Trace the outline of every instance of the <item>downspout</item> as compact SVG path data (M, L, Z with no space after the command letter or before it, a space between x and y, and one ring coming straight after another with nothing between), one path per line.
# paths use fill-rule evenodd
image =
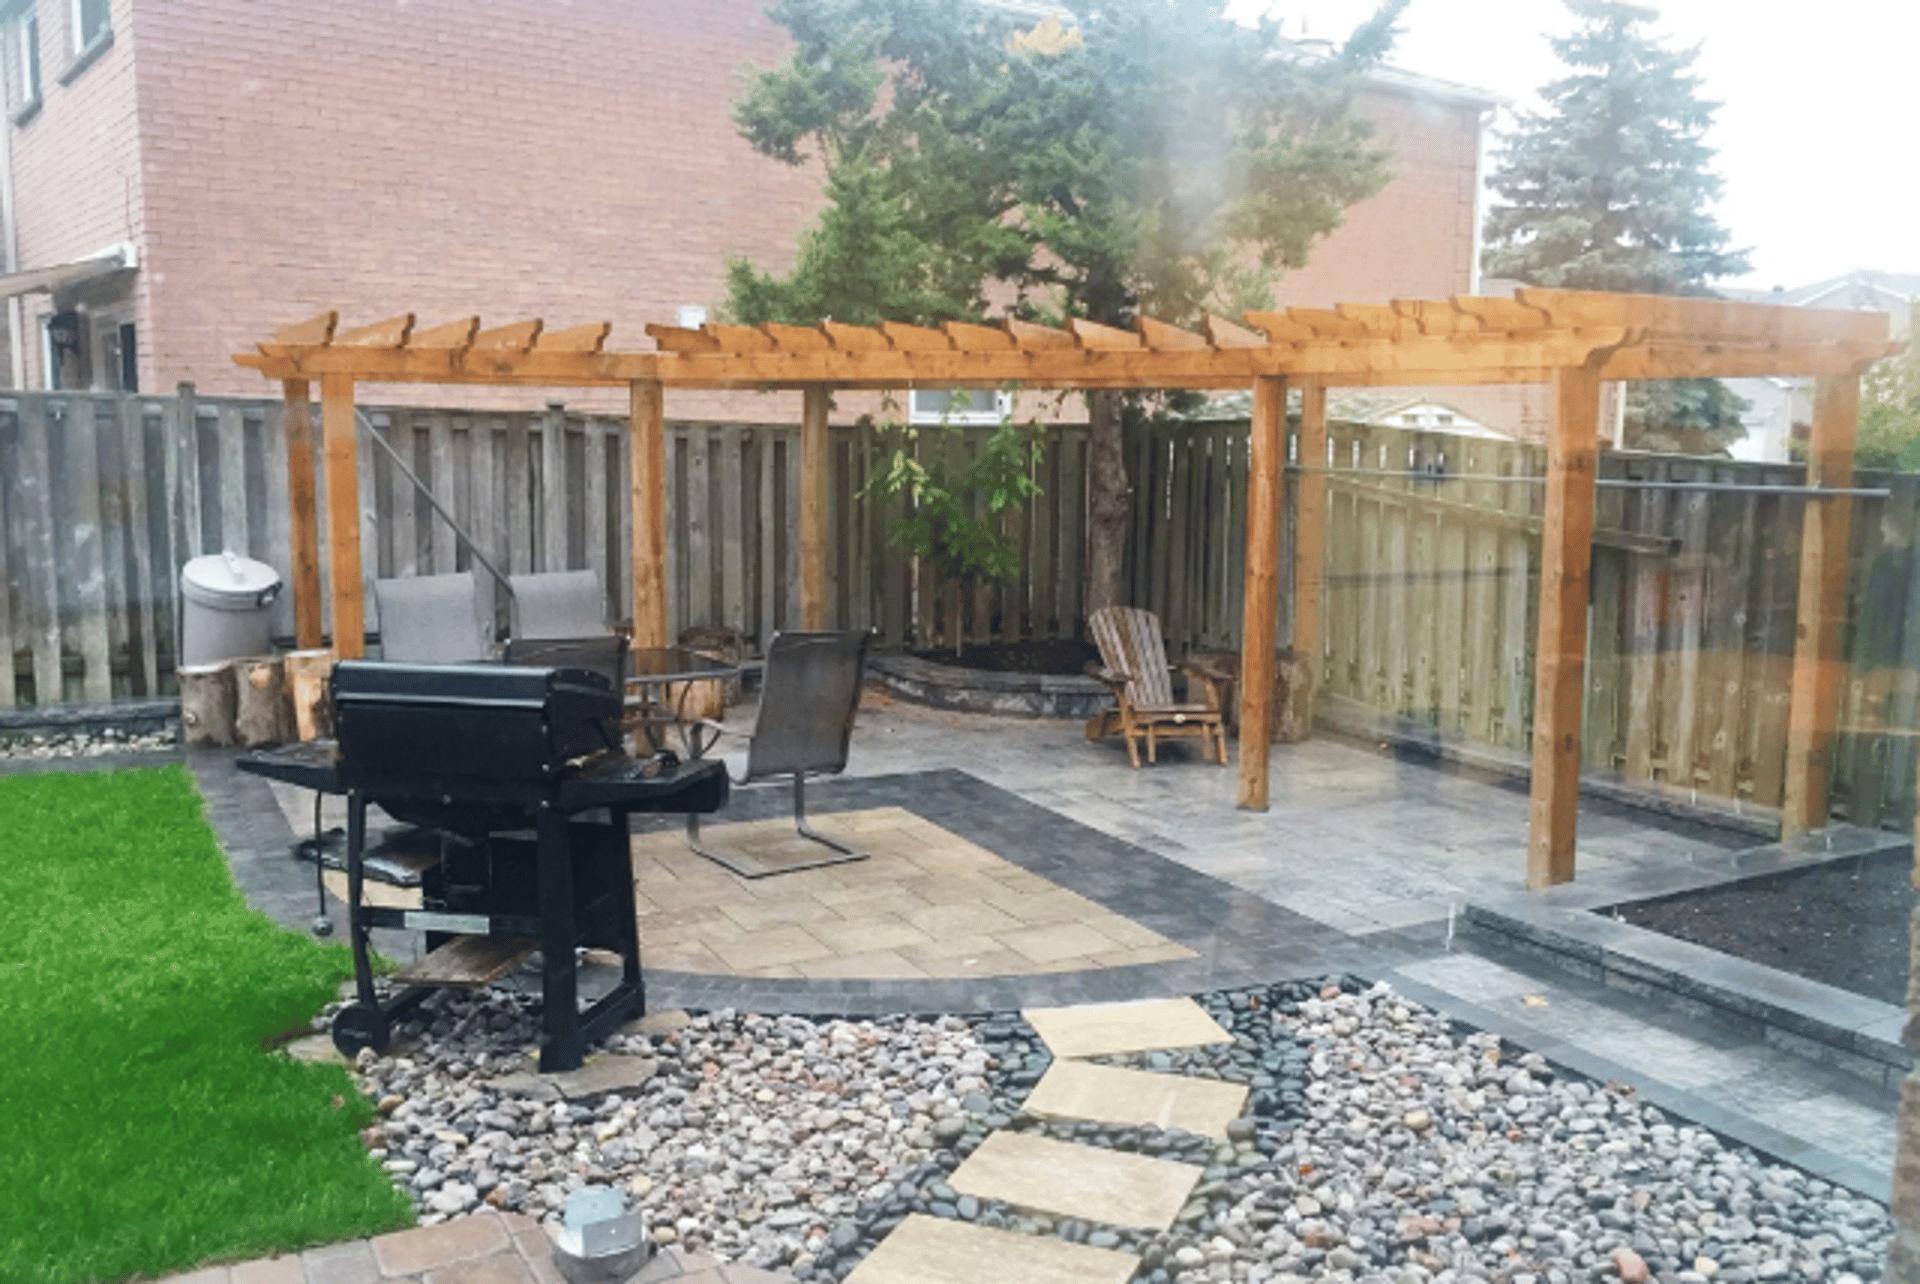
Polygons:
M12 151L14 125L10 119L0 119L0 130L4 131L4 142L0 142L0 222L4 222L4 235L0 237L0 263L8 275L18 271L17 229ZM24 309L20 296L16 294L7 298L8 320L9 362L12 389L23 392L26 387L26 363L23 337Z

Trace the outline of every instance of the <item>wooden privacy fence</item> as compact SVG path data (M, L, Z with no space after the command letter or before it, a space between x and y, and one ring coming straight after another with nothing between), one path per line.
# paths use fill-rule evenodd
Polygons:
M281 401L199 398L186 389L173 398L31 393L0 399L0 648L11 661L0 705L98 702L172 692L178 628L178 567L191 557L226 547L286 570L290 557ZM1365 717L1410 723L1443 738L1524 753L1531 735L1541 487L1498 480L1541 473L1541 451L1509 441L1335 424L1332 431L1320 679L1324 697ZM1756 491L1602 487L1598 494L1583 760L1587 768L1768 808L1781 801L1802 499ZM526 413L370 408L368 418L503 571L594 568L607 590L610 619L628 613L627 421L573 414L558 405ZM1082 630L1086 436L1082 426L1052 428L1040 466L1041 496L1005 523L1022 556L1019 579L962 593L921 574L891 538L905 501L867 502L860 493L883 439L868 425L832 433L832 603L838 623L878 629L884 647L1075 635ZM763 642L797 619L797 431L790 427L676 423L667 438L670 626L728 624ZM1848 669L1832 775L1835 804L1859 824L1905 824L1911 815L1920 643L1920 477L1864 478L1893 490L1889 500L1855 499ZM1158 425L1128 442L1135 511L1127 554L1133 601L1160 614L1174 651L1236 647L1241 623L1248 427L1243 421ZM472 558L380 449L359 453L368 577L468 570ZM1619 454L1602 456L1601 480L1758 486L1796 484L1799 468ZM931 449L965 451L986 428L921 435ZM1290 637L1290 591L1282 591L1278 636ZM275 631L292 631L284 598ZM1280 566L1292 568L1289 521Z
M1783 795L1803 497L1761 490L1799 484L1800 467L1626 453L1602 455L1593 559L1582 764L1634 781L1772 809ZM1363 723L1426 731L1438 739L1524 754L1531 744L1543 487L1514 480L1542 474L1544 451L1511 441L1334 423L1323 467L1329 470L1321 645L1316 662L1322 697ZM1845 682L1832 770L1833 805L1857 824L1904 827L1912 822L1916 724L1920 724L1920 475L1862 475L1859 486L1890 488L1889 499L1854 499ZM1175 649L1229 647L1238 643L1246 458L1244 424L1161 425L1130 445L1134 601L1158 613ZM1301 473L1297 457L1289 482L1278 637L1291 637L1292 520Z

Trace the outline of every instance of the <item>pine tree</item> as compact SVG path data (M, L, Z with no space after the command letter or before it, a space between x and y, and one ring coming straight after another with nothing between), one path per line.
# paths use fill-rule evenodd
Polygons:
M1486 220L1485 272L1543 287L1699 296L1711 294L1710 281L1747 271L1747 252L1728 248L1730 236L1710 211L1722 189L1706 139L1717 104L1701 97L1701 80L1691 71L1698 51L1666 49L1645 29L1659 18L1656 10L1615 0L1564 0L1579 25L1573 33L1550 42L1558 58L1573 72L1543 88L1545 113L1524 113L1496 156L1491 184L1499 199ZM1627 408L1628 444L1644 448L1716 453L1745 433L1738 416L1746 404L1714 379L1632 385Z
M1387 0L1333 58L1305 57L1269 23L1251 29L1225 18L1223 0L1067 0L1065 22L978 0L777 0L768 12L795 40L787 63L752 77L735 113L740 131L761 153L794 163L811 156L824 163L830 205L803 239L794 272L776 277L740 260L730 265L730 311L742 322L982 320L996 309L1054 325L1075 317L1128 328L1142 312L1173 323L1266 303L1278 273L1304 263L1312 243L1340 224L1346 206L1381 189L1390 175L1386 155L1348 110L1360 77L1389 47L1404 0ZM1091 393L1088 607L1117 600L1129 502L1120 439L1121 397Z

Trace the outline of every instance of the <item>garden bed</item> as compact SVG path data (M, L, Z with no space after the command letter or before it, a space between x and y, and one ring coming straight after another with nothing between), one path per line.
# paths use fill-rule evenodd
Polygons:
M1628 923L1893 1005L1904 1003L1909 965L1909 929L1914 900L1911 849L1895 849L1668 897L1616 906L1612 912Z

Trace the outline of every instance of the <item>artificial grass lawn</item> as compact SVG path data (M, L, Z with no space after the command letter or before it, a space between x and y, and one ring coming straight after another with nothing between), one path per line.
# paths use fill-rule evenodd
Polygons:
M304 1064L262 1049L262 1041L308 1020L350 971L349 951L281 928L247 906L233 883L187 771L168 769L0 777L0 1280L10 1284L69 1284L163 1275L204 1262L251 1257L409 1225L412 1213L356 1137L372 1112L341 1067Z

